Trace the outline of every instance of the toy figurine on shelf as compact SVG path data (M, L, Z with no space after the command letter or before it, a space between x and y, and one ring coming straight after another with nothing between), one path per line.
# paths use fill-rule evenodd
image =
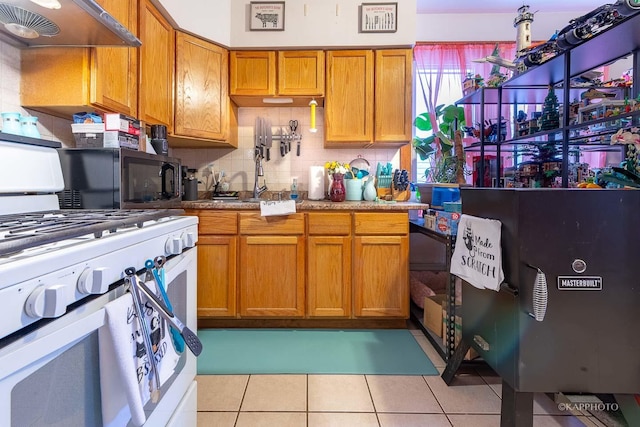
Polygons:
M540 119L540 126L541 130L550 130L555 129L559 127L559 105L557 97L555 94L554 88L551 85L549 88L549 92L544 101L542 115Z
M638 151L640 151L640 130L636 126L631 128L620 128L616 133L611 136L611 144L631 144L638 145Z
M582 92L580 96L585 106L589 104L592 100L596 99L615 98L616 94L615 93L600 91L594 88L591 88L583 92Z
M572 19L566 27L559 31L557 39L558 46L562 49L567 49L579 44L588 39L591 38L610 27L618 24L624 20L640 12L640 3L636 0L618 0L614 3L602 5L582 16Z
M504 74L498 72L494 74L491 74L489 78L487 79L486 84L487 87L498 87L507 80L508 77Z
M527 119L527 115L523 110L519 110L517 114L516 119L517 136L524 136L528 134L529 132L529 125Z
M466 78L463 82L463 95L467 95L471 93L484 86L484 81L483 77L479 74L473 75L472 73L468 73Z

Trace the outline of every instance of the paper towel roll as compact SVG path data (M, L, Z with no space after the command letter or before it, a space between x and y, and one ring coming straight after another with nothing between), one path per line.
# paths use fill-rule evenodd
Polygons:
M325 197L325 192L326 188L324 179L325 175L324 166L311 166L309 170L308 199L313 200L323 200Z

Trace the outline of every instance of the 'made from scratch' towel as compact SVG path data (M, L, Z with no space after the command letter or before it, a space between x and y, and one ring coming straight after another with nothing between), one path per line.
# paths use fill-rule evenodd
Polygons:
M457 276L480 289L490 289L498 291L504 278L502 267L501 248L501 222L496 220L480 218L462 214L460 219L456 244L451 263L450 273Z
M132 294L126 294L105 306L106 316L106 325L99 330L100 373L102 401L103 426L125 426L130 420L137 426L145 424L146 418L143 408L150 398L149 381L154 375L150 369L150 362L145 351L142 333L134 308ZM173 347L167 325L155 310L145 304L144 316L150 332L154 355L159 367L160 380L162 384L172 375L179 358ZM147 300L143 296L143 303Z

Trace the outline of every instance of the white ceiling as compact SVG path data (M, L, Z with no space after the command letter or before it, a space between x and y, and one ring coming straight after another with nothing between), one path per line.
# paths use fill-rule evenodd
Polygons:
M419 14L438 13L460 13L464 14L473 13L485 13L500 12L517 14L517 9L524 4L530 5L530 12L576 12L578 16L590 11L599 6L606 3L613 3L614 0L535 0L528 1L516 0L490 0L485 2L476 0L417 0L417 11Z

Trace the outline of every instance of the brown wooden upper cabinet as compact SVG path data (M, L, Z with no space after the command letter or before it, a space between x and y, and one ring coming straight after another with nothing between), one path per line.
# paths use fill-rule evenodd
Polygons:
M277 94L283 96L314 96L321 97L324 95L325 77L325 55L323 51L280 51L277 53L278 61L278 77Z
M326 52L327 65L325 111L325 144L339 143L343 145L347 143L370 143L373 139L374 63L373 50L344 50Z
M231 122L236 123L237 109L230 105L228 94L228 51L214 44L182 32L176 31L176 77L174 119L174 132L169 138L170 146L193 147L237 146L237 138L232 136L238 126L231 126Z
M410 49L387 49L383 50L348 50L327 52L325 112L325 147L338 147L375 144L380 145L400 145L409 143L412 137L411 127L412 119L412 54Z
M230 95L259 96L275 96L276 92L276 51L230 51Z
M412 103L413 87L412 80L412 49L407 49L375 50L375 89L374 93L375 103L374 117L375 121L374 132L374 142L378 145L382 143L408 143L412 138L412 124L413 120Z
M89 109L126 114L133 117L137 116L138 92L137 69L138 59L137 48L109 47L77 48L59 47L51 47L43 49L26 49L21 51L21 104L25 107L68 119L75 113ZM97 0L112 16L129 29L133 34L137 34L138 10L137 0Z
M262 97L293 97L294 102L286 106L307 106L311 98L316 98L321 106L324 93L324 72L325 57L323 51L313 50L309 51L230 51L230 94L233 100L240 106L263 106Z
M138 112L139 118L148 124L159 124L167 126L169 134L173 131L174 75L174 64L175 32L170 23L166 20L149 0L141 0L139 16L139 35L142 45L139 49L139 101Z

